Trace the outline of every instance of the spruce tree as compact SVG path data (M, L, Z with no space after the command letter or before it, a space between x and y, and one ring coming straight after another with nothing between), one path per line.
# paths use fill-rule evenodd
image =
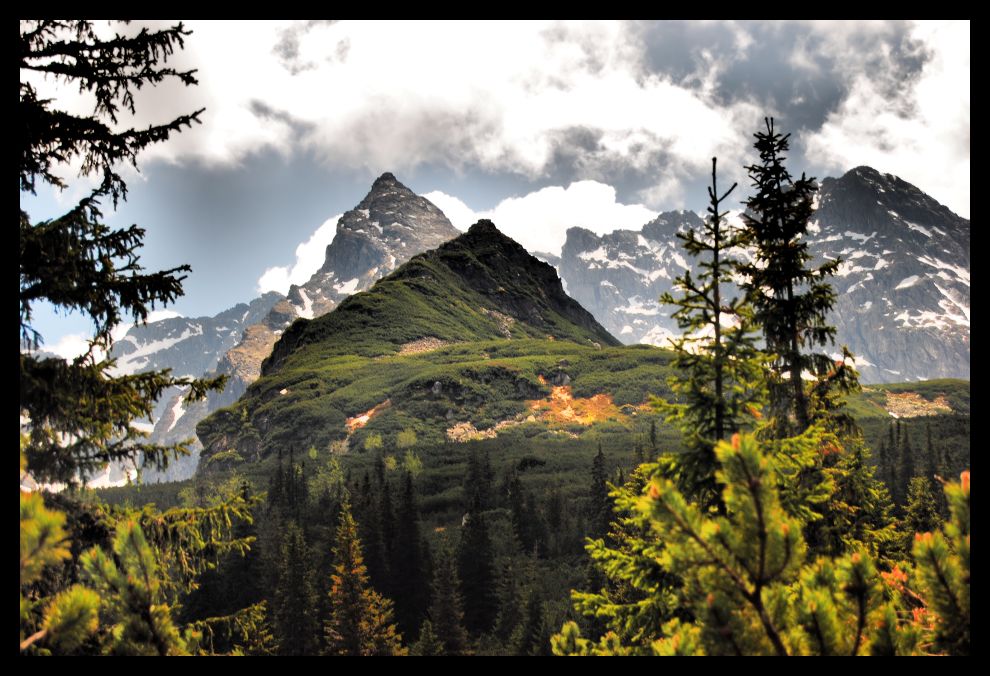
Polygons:
M331 606L330 618L325 627L326 651L332 655L405 655L407 650L401 645L401 636L392 621L392 602L373 590L369 584L358 538L356 524L352 516L349 503L342 504L334 552L334 567L329 594Z
M784 164L789 147L789 135L781 135L775 130L773 118L766 118L766 131L754 135L761 162L747 167L756 193L746 201L745 221L747 242L753 249L754 261L739 267L746 279L744 286L754 307L755 320L763 329L766 351L771 354L770 409L781 437L793 436L807 429L814 418L802 378L803 372L810 372L815 378L824 376L834 366L830 356L811 351L834 341L835 329L825 321L836 300L834 289L824 280L837 271L840 261L834 260L817 267L809 266L812 256L804 239L812 212L817 186L813 178L793 179Z
M510 640L523 623L525 610L524 579L525 572L522 566L511 558L507 558L502 565L499 578L499 611L494 631L495 636L505 645L509 645Z
M150 311L179 297L188 265L149 274L139 264L144 230L135 225L116 231L102 223L102 201L109 199L115 208L128 192L118 166L123 161L136 166L139 152L198 121L201 110L141 129L120 125L120 112L135 113L135 90L171 80L195 85L194 71L179 71L164 65L189 34L182 25L103 38L89 21L27 20L20 22L19 64L22 77L19 90L19 188L32 194L41 183L60 189L68 187L58 173L69 162L81 160L81 176L97 176L99 185L61 217L35 223L22 208L19 213L20 397L23 436L21 470L40 482L78 484L110 462L121 461L163 468L171 458L188 453L191 440L163 447L147 444L130 422L150 416L156 400L171 386L188 387L187 399L196 399L223 386L224 379L175 378L166 370L116 377L110 354L113 328L125 320L145 321ZM65 561L66 579L79 580L102 595L97 597L78 586L56 589L49 599L32 580L21 587L32 600L21 605L21 627L30 652L80 650L115 653L166 654L201 651L198 636L229 617L194 622L180 630L171 614L215 557L233 551L246 553L251 537L236 537L231 530L237 520L250 520L255 501L236 496L208 508L155 510L106 510L69 493L50 499L76 515L67 536L74 558ZM38 357L35 351L44 338L32 326L33 310L41 302L63 312L76 311L94 322L89 351L72 361ZM27 73L40 74L59 84L91 94L94 107L88 116L58 109L54 98L40 98ZM40 524L54 524L37 508L25 519L24 502L43 506L41 498L22 496L22 544ZM101 523L107 535L92 548L75 526L81 523ZM79 646L80 629L92 629L92 603L98 597L100 609L96 639ZM259 618L265 612L258 606L243 612L240 619Z
M472 513L467 515L466 522L462 528L458 556L458 569L461 585L461 595L464 601L464 625L472 635L476 636L489 631L493 626L498 610L497 583L494 568L494 551L485 520L481 514Z
M469 640L464 627L463 603L460 593L460 582L454 555L448 542L444 539L439 546L435 558L431 603L429 613L433 631L443 647L444 655L463 655L469 653Z
M550 545L551 549L548 553L552 556L557 556L560 554L561 546L563 540L562 533L564 521L564 502L559 485L554 485L550 490L547 500L547 517L546 521L550 534Z
M292 520L283 522L283 528L279 550L280 556L277 569L278 577L272 600L273 622L279 645L279 655L313 655L319 652L319 628L316 615L317 596L307 549L302 529Z
M914 453L911 444L907 427L905 426L902 443L900 447L901 458L900 459L900 493L903 502L907 502L908 491L911 480L917 476L917 472L914 461Z
M21 209L19 238L20 316L20 400L21 414L29 419L29 442L26 449L27 470L38 482L76 482L114 460L164 467L170 458L189 453L189 441L161 448L143 442L143 434L130 425L131 421L149 417L156 400L171 386L188 386L191 400L223 386L223 379L175 378L167 371L112 377L113 360L106 358L113 344L111 330L128 317L144 322L153 307L170 303L183 293L181 283L188 266L146 274L138 261L145 231L135 225L116 231L103 224L100 201L109 197L115 206L126 194L126 185L116 167L121 160L135 164L140 151L199 121L201 110L146 129L115 130L122 108L134 114L134 90L175 78L186 85L197 84L192 71L179 71L162 65L189 34L181 24L164 30L100 39L90 21L21 21L19 56L21 73L43 73L68 86L93 93L95 101L93 113L84 117L56 109L52 99L40 98L30 80L21 80L18 114L21 122L20 190L34 192L39 181L61 189L67 186L58 175L58 167L74 159L82 159L82 175L99 175L101 184L63 217L36 223ZM35 357L33 350L43 338L31 325L33 308L44 301L63 311L77 311L93 320L94 334L87 353L72 361Z
M550 655L550 644L545 625L543 609L543 602L537 590L532 589L526 607L526 623L521 626L516 638L516 654L533 656Z
M959 483L949 483L944 487L951 515L942 532L920 532L915 535L912 553L918 567L921 594L925 603L924 609L930 614L933 626L934 649L941 654L971 655L971 606L970 583L971 575L970 528L971 514L970 471L961 472Z
M658 563L683 580L683 586L670 590L681 613L666 619L657 634L643 634L638 627L620 624L596 642L582 637L576 623L569 623L551 640L555 654L651 654L656 655L739 654L913 654L919 650L919 632L903 620L897 602L885 600L881 578L869 554L859 551L809 562L800 519L789 515L780 500L780 491L787 486L772 455L764 455L753 435L735 435L730 443L721 441L715 448L719 465L718 480L724 487L725 516L708 515L659 473L655 473L642 493L618 497L619 507L637 516L664 545L655 557L630 558L617 574L634 585ZM608 616L613 610L601 606L600 613Z
M718 503L718 490L714 480L716 468L713 449L716 443L742 428L750 415L749 407L760 402L762 395L761 362L756 349L752 312L745 298L730 297L727 288L739 264L730 251L744 244L743 234L729 226L720 205L735 189L735 184L719 196L716 174L716 161L713 157L708 213L701 230L677 234L687 252L698 259L701 271L696 280L689 270L673 282L682 295L678 299L666 292L660 302L678 306L672 315L686 335L673 341L677 374L670 379L671 390L681 399L678 403L658 402L670 421L680 427L687 450L676 462L676 471L682 488L705 506ZM651 440L655 439L655 431L651 426Z
M489 510L495 506L495 502L493 485L495 476L487 450L482 455L476 448L472 448L468 457L468 463L464 481L465 511L471 513Z
M415 493L411 474L406 472L398 516L392 567L394 579L393 599L395 603L397 626L407 636L413 636L427 610L429 602L425 562L421 548L421 537Z
M385 589L388 583L388 564L381 523L380 502L376 499L377 493L373 488L369 473L366 471L359 489L355 491L356 501L354 506L355 517L359 524L360 539L364 546L366 564L371 582L376 589Z
M440 656L445 655L444 646L433 629L432 623L428 620L425 620L420 630L420 637L411 647L410 654L414 656Z
M935 532L941 524L937 499L932 482L924 477L914 477L909 482L903 527L905 531L907 550L911 549L915 533Z
M808 545L814 552L837 557L848 550L864 549L881 562L891 562L904 553L897 533L893 512L893 502L885 485L875 477L876 467L871 464L869 451L861 439L847 439L844 448L827 446L836 450L829 455L824 473L835 487L828 500L819 507L820 517L806 526Z
M598 442L598 453L593 458L591 473L591 483L588 516L591 529L589 535L594 538L602 537L607 533L612 514L612 505L609 495L609 491L607 483L607 472L605 464L605 457L602 450L601 442Z

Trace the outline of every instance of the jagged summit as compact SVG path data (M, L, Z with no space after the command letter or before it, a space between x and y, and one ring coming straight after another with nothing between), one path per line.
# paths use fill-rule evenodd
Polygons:
M817 261L842 259L837 275L829 280L839 296L830 320L837 328L835 353L845 343L858 357L856 364L865 382L896 382L911 379L969 376L970 223L907 181L867 166L856 167L839 178L822 179L818 207L810 222L806 240ZM685 270L697 273L696 262L685 254L676 236L679 231L701 225L701 218L692 212L665 212L637 232L620 230L601 236L579 227L568 229L559 267L569 292L614 334L627 342L647 342L662 345L681 331L670 314L672 308L656 302L662 293L671 290L674 278Z
M485 219L481 219L469 228L468 233L477 236L501 236L509 239L500 232L491 220Z
M390 172L385 172L374 181L369 192L356 208L367 208L371 202L384 196L391 194L395 194L404 198L415 199L418 197L413 191L403 184Z

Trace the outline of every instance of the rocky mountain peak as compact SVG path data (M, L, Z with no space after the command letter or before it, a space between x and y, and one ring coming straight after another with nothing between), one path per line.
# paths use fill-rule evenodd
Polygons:
M484 237L507 240L512 241L498 230L492 221L487 219L482 219L469 227L468 234L475 238Z
M405 188L396 178L391 172L385 172L373 182L372 188L372 192L379 190L383 190L396 185L402 188Z
M838 329L835 349L846 343L858 357L856 364L866 382L895 382L909 379L969 376L969 313L970 223L909 182L862 165L837 178L824 178L821 183L818 207L811 219L806 240L817 261L841 259L837 274L829 280L839 296L830 320ZM558 268L569 292L611 332L626 342L646 342L662 345L681 331L670 315L672 309L656 302L684 270L696 271L696 261L684 253L676 233L702 226L701 216L691 212L673 211L662 213L639 231L617 231L601 236L581 228L569 229Z

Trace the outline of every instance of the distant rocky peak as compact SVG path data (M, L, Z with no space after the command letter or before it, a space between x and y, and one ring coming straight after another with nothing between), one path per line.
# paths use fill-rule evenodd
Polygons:
M643 226L642 231L643 236L654 241L660 241L673 236L678 232L683 232L689 229L695 229L701 226L702 220L697 214L691 211L676 211L662 212L653 220Z
M373 182L372 188L372 192L386 189L392 186L398 186L399 188L408 190L405 186L401 184L391 172L385 172Z
M376 179L372 185L371 189L364 199L359 203L358 208L367 208L376 200L385 197L394 196L402 198L414 199L418 196L407 187L397 180L392 173L386 172Z
M345 213L338 222L337 235L357 234L373 241L387 243L402 248L412 242L423 240L426 245L423 249L433 247L460 234L453 226L439 208L398 181L393 174L386 172L376 179L371 189L355 208ZM331 253L328 247L328 260Z

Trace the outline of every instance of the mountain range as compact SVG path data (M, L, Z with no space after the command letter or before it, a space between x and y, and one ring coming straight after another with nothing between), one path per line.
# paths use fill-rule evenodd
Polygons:
M817 261L842 259L837 275L830 279L838 298L829 320L837 329L836 346L849 345L864 383L883 383L940 378L969 378L970 224L915 187L894 176L860 166L838 179L826 178L821 183L817 209L809 226L807 242ZM684 254L676 234L700 226L702 218L691 211L665 212L639 230L619 230L600 236L584 228L569 228L558 266L566 289L610 331L627 343L643 342L662 346L679 332L675 321L657 299L672 288L673 279L687 270L697 273L697 266ZM742 223L739 212L729 214L729 222Z
M460 234L437 207L386 174L377 179L365 199L341 218L322 267L304 285L292 286L285 297L272 293L211 318L166 320L133 329L113 349L121 372L170 367L178 374L227 373L231 382L223 393L186 407L179 392L158 406L152 441L166 442L194 436L197 423L212 412L235 403L262 373L272 373L297 349L329 331L349 346L365 346L369 359L405 349L438 348L491 335L471 332L467 326L495 327L499 335L527 340L572 338L606 347L617 342L663 345L678 329L655 299L671 287L672 279L693 265L678 246L677 233L700 224L700 216L689 211L665 212L638 231L620 230L601 236L583 228L570 228L560 256L536 252L537 261L513 242L513 253L500 252L505 269L495 276L467 244L493 246L495 226L475 226L458 246L436 248ZM824 179L807 241L818 259L843 258L834 283L839 295L833 320L838 330L837 342L853 349L864 382L889 382L944 377L969 377L969 223L908 183L862 166L837 179ZM369 289L416 255L436 249L439 259L420 260L385 287L427 291L440 297L469 293L461 302L477 306L468 313L459 305L445 308L448 314L428 312L430 331L360 295L348 306L350 295ZM527 285L521 306L496 302L515 281L509 259L539 283ZM183 478L193 473L198 458L191 457L175 465L157 478ZM582 305L591 316L574 322ZM330 320L319 319L339 306Z

